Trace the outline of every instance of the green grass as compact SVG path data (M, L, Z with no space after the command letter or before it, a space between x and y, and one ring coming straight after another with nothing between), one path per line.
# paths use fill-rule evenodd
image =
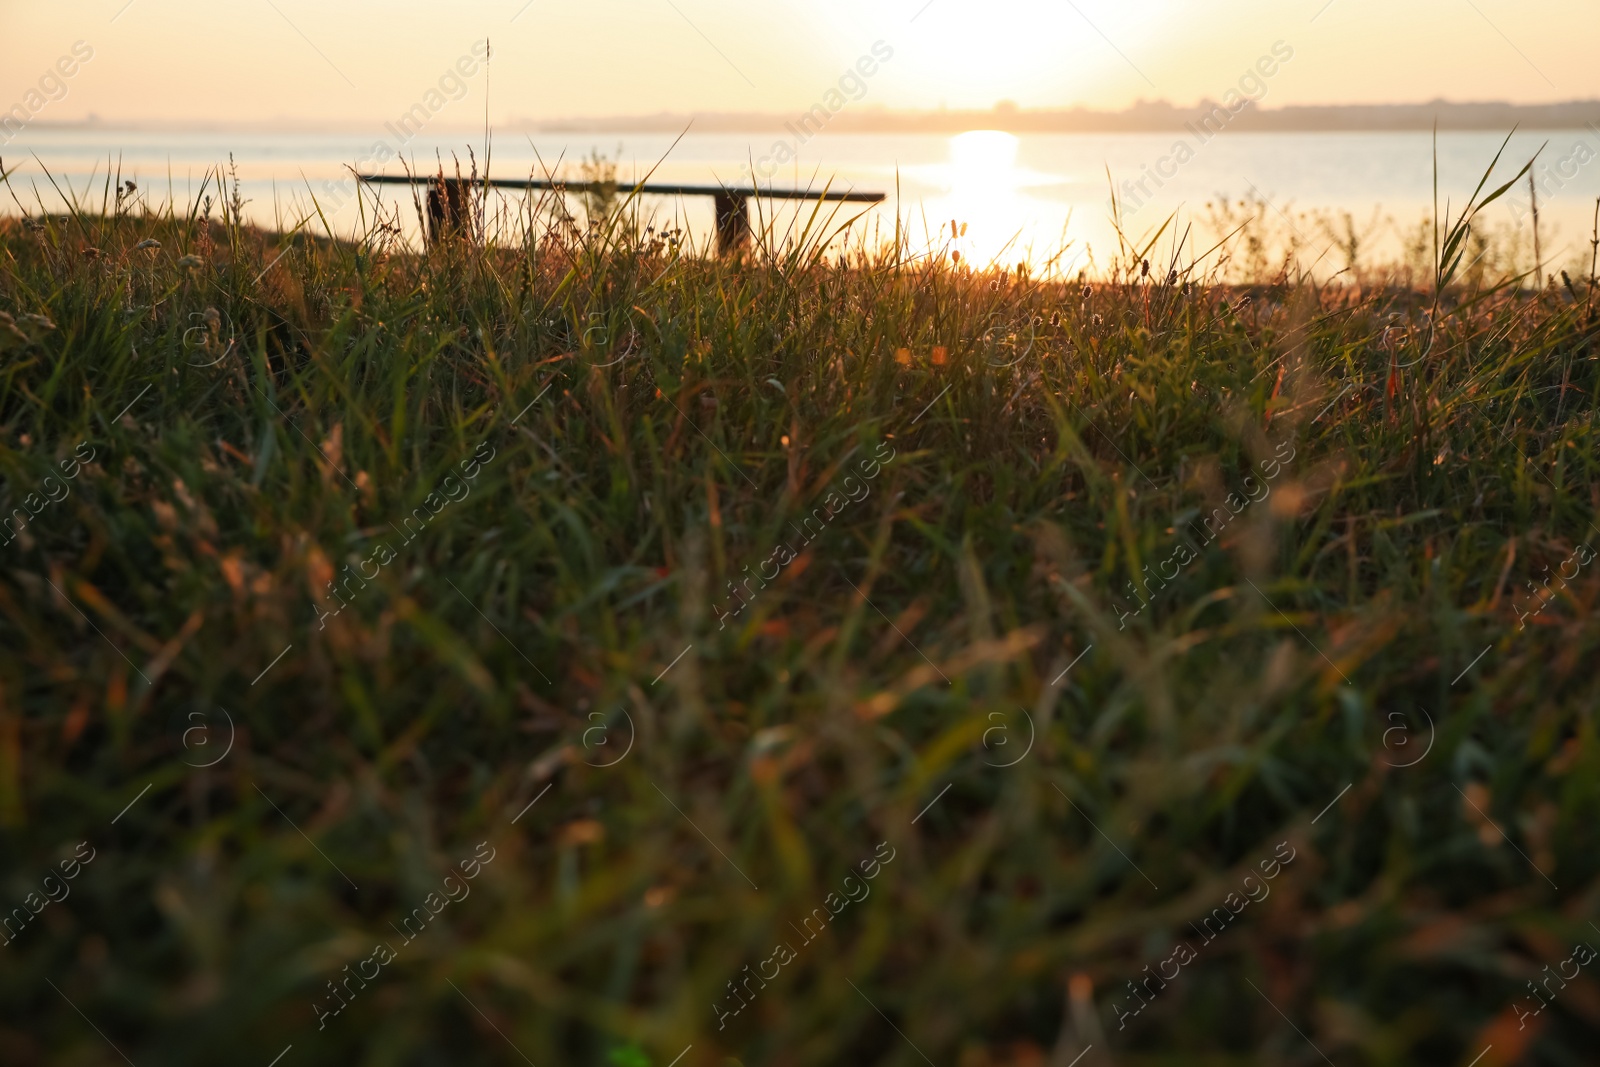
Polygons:
M0 1060L9 1065L194 1064L309 1064L655 1065L771 1064L1000 1065L1101 1065L1323 1063L1412 1064L1584 1063L1600 1038L1600 997L1587 971L1519 1032L1515 1006L1537 1007L1525 983L1589 940L1600 871L1600 635L1590 621L1600 568L1561 563L1600 534L1593 279L1547 290L1324 288L1289 275L1223 287L1169 233L1089 285L951 266L948 256L835 257L820 216L780 252L712 262L630 227L500 227L490 242L413 252L380 226L358 243L261 233L225 212L151 213L121 199L55 219L0 222L0 448L8 510L87 442L95 455L0 553L0 909L16 908L81 841L95 858L0 954ZM1193 929L1284 843L1295 856L1212 944ZM494 856L412 943L395 931L483 842ZM809 945L796 931L883 843L894 855ZM313 1003L387 941L396 956L320 1031ZM713 1003L788 941L795 957L720 1030ZM1120 1031L1117 1014L1182 941L1197 957ZM777 565L785 541L796 556L725 626L729 582ZM793 529L835 492L837 512L807 546ZM336 617L327 582L372 560ZM1519 630L1529 583L1549 581L1554 600ZM436 513L409 543L396 529L419 506ZM1166 583L1154 579L1188 537L1193 557ZM1219 506L1230 512L1220 537L1196 533Z

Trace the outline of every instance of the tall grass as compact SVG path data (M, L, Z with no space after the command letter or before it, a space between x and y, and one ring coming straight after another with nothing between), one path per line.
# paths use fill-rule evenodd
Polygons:
M1285 263L1237 287L1182 227L1136 238L1097 281L956 266L941 248L835 252L845 216L819 210L741 258L717 261L614 210L593 226L484 204L486 238L417 250L380 214L357 240L247 228L225 182L186 211L149 209L108 189L62 216L0 220L0 462L9 514L86 441L95 457L7 546L0 574L0 907L17 906L80 840L97 858L3 950L0 1059L9 1064L269 1064L474 1064L656 1064L843 1064L1042 1064L1117 1064L1315 1062L1390 1063L1581 1063L1600 1031L1600 1002L1582 977L1518 1029L1536 979L1587 939L1597 872L1596 568L1562 566L1597 531L1594 277L1536 292L1445 270L1432 288L1316 284ZM1296 853L1271 890L1129 1020L1140 982L1283 841ZM496 851L471 888L408 945L397 928L483 841ZM801 924L885 841L896 856L822 935L802 946ZM313 1006L386 940L399 954L321 1030ZM797 954L735 1018L731 991L787 940ZM718 616L781 542L795 554L735 618ZM1460 264L1465 238L1435 246L1444 265Z

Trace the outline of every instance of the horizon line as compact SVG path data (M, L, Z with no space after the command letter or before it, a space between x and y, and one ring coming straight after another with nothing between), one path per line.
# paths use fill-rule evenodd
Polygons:
M1018 132L1052 132L1035 124L1074 120L1096 124L1083 132L1158 132L1167 128L1167 121L1204 113L1222 104L1208 97L1187 106L1142 98L1118 111L1081 105L1027 108L1003 100L988 108L947 108L893 109L879 105L835 113L843 132L884 132L885 126L911 132L935 132L917 125L935 124L942 133L944 125L957 120L999 119L984 128L1024 125ZM1580 129L1600 118L1600 98L1576 98L1544 103L1517 103L1501 100L1451 100L1439 97L1426 101L1374 103L1293 104L1268 109L1251 100L1239 117L1251 116L1251 125L1285 119L1331 122L1384 118L1403 121L1407 125L1328 125L1329 132L1424 128L1413 125L1433 110L1448 113L1434 117L1455 120L1439 128L1455 130L1498 127L1506 118L1562 115ZM556 117L510 116L490 126L509 132L656 132L667 126L680 129L707 122L713 127L698 132L767 132L805 112L700 110ZM244 120L222 119L106 118L93 113L76 120L40 120L29 125L38 130L102 129L136 131L362 133L373 119L310 120L294 116ZM481 124L437 124L440 132L482 132ZM1595 109L1592 116L1560 114L1588 108ZM1293 127L1277 126L1269 132L1292 132ZM1315 125L1299 132L1315 132Z

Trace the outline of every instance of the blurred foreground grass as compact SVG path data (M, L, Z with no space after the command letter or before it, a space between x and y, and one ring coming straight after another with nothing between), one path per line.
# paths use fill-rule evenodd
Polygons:
M380 222L358 243L262 233L206 211L147 213L119 197L101 210L0 223L0 465L8 515L0 578L0 910L22 909L0 948L0 1063L741 1065L1468 1064L1589 1062L1600 1033L1595 977L1550 980L1580 940L1600 946L1596 593L1596 334L1593 281L1493 289L1322 288L1287 272L1252 287L1220 286L1182 241L1135 249L1093 285L952 265L947 255L835 256L820 223L775 253L711 262L636 226L535 226L416 254Z

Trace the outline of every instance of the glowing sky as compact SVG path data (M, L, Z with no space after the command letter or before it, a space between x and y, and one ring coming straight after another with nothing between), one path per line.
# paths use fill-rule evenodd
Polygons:
M391 119L419 101L478 39L494 41L492 70L469 77L446 122L481 126L486 102L492 121L705 110L787 112L809 107L878 40L894 49L858 106L987 108L1004 99L1024 107L1085 106L1120 109L1140 98L1187 102L1220 95L1281 38L1296 54L1273 79L1265 104L1503 99L1524 102L1600 97L1600 67L1591 56L1599 14L1593 0L1126 0L587 0L70 0L0 0L0 111L24 100L79 39L94 50L38 119L231 123L367 123Z

